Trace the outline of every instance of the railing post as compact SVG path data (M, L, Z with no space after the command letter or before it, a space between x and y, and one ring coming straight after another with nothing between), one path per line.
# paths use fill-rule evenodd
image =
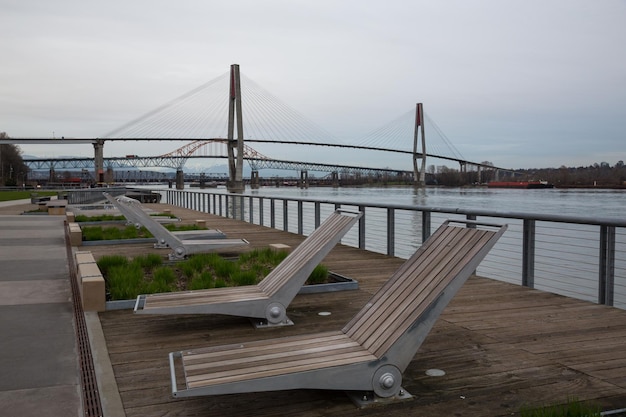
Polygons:
M249 222L250 224L254 224L254 218L253 213L254 215L253 204L253 196L249 196L248 198L249 202Z
M429 211L422 211L422 243L423 243L430 237L431 233L431 212Z
M476 215L472 215L468 214L467 216L466 214L466 220L472 221L476 221L477 218ZM467 228L476 228L476 225L474 224L467 224Z
M535 253L535 219L524 219L523 223L522 262L522 285L530 288L534 288L534 275Z
M358 244L360 249L365 249L366 245L366 235L365 210L365 206L363 205L359 205L358 208L363 214L359 220L358 240Z
M241 221L244 221L244 208L245 202L243 194L239 199L240 209L240 215L239 217ZM234 216L233 217L234 219Z
M263 197L259 197L259 223L262 227L264 224L264 218L263 220L264 214L264 199Z
M387 255L391 256L395 256L395 210L392 208L387 208Z
M285 198L285 200L283 200L283 229L284 231L288 231L288 202Z
M303 202L299 200L297 203L297 217L298 217L297 221L298 225L298 233L299 235L303 235Z
M320 213L320 209L321 205L320 202L315 202L314 205L314 222L315 220L314 226L316 230L320 225L321 223L321 217L320 219L321 214Z
M275 228L275 200L276 199L272 198L270 200L270 226L271 228Z
M615 262L615 226L603 226L600 229L599 272L599 282L598 303L610 306L614 305L614 284Z

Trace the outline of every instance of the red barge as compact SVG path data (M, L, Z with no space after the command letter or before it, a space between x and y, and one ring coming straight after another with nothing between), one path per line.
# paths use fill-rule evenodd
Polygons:
M506 188L529 189L537 189L554 188L554 185L549 183L546 181L492 181L487 184L488 188Z

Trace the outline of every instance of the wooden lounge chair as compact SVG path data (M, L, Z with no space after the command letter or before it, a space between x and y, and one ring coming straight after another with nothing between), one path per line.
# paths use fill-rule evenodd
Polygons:
M253 323L258 327L293 324L286 316L286 307L290 304L313 270L325 257L362 215L363 213L339 209L334 212L257 285L199 290L183 292L143 295L138 296L134 311L140 314L220 314L256 318Z
M123 196L113 197L107 193L103 193L107 200L113 204L124 216L129 221L138 226L143 226L154 235L157 240L155 247L160 248L171 248L172 252L169 256L170 259L182 259L191 254L196 253L208 252L223 248L248 245L248 241L244 239L225 239L222 233L214 235L219 238L200 239L194 238L193 234L190 236L178 235L168 230L144 212L140 202L134 199Z
M182 397L296 389L323 389L359 392L358 398L379 399L391 400L412 397L401 388L402 375L444 308L504 232L507 227L468 222L460 227L446 222L401 266L364 307L342 330L292 337L279 338L170 353L172 393L173 397ZM175 371L184 368L184 377L178 378ZM185 389L177 388L184 383Z

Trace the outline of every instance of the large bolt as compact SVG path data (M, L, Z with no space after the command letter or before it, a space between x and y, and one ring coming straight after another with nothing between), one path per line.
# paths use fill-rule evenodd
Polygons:
M281 310L279 307L275 306L274 306L270 308L270 316L273 318L277 318L281 316Z
M394 386L395 382L394 376L390 373L384 373L380 378L379 382L382 388L386 389L390 389Z

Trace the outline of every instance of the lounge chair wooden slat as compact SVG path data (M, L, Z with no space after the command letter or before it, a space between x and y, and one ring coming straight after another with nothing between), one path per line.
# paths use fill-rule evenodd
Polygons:
M291 323L286 316L286 308L296 295L310 274L362 215L362 213L339 209L334 212L257 285L160 294L139 295L134 312L141 314L221 314L257 318L271 325L282 325Z
M170 355L173 395L177 397L300 388L341 389L350 391L361 390L372 391L378 396L389 397L400 391L401 374L408 365L432 326L447 304L506 229L502 226L484 228L451 226L446 222L405 262L341 331L272 339L174 353ZM178 392L175 374L175 357L180 357L185 374L186 389Z
M353 218L342 214L339 212L334 212L329 216L325 222L325 227L321 227L312 232L308 239L307 245L300 245L294 249L290 256L290 262L285 262L280 264L258 284L260 289L270 296L274 294L282 288L290 280L294 273L298 270L300 265L306 262L310 255L322 249L325 244L340 230L345 229L353 224Z

